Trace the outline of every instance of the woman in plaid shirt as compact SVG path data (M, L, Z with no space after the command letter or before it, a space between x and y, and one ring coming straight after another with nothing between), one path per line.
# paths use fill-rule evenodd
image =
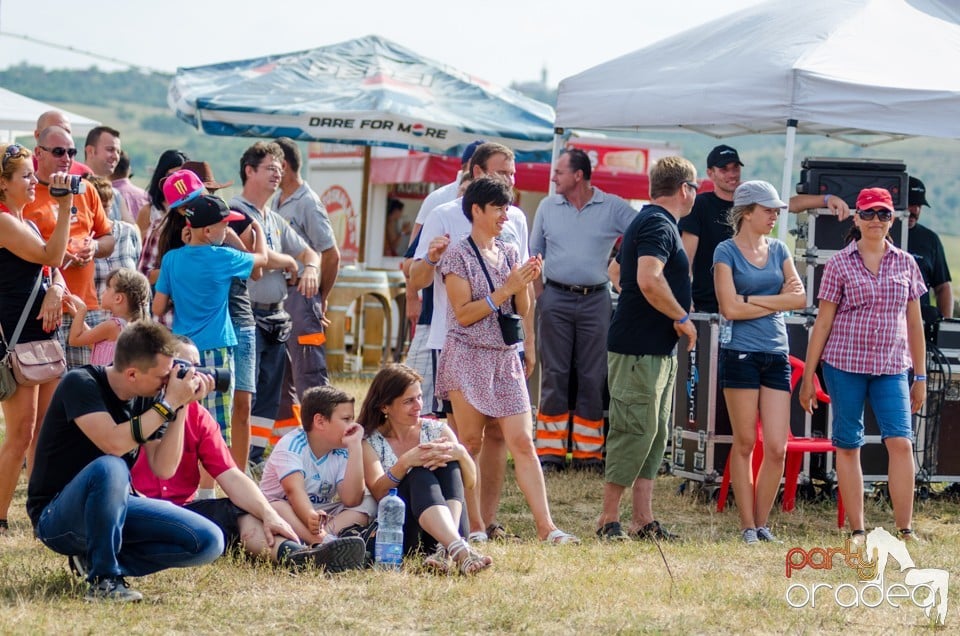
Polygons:
M919 299L926 289L914 257L894 246L888 239L894 208L890 194L883 188L871 188L860 191L852 235L857 239L827 261L819 293L819 312L811 334L799 402L810 413L817 405L813 381L818 362L823 361L823 373L833 407L833 442L836 447L838 481L855 543L864 543L863 479L859 449L864 443L863 413L865 401L869 399L888 452L888 485L899 537L906 541L917 540L911 529L915 471L913 459L911 414L920 410L926 396L925 346ZM907 374L912 369L912 383Z

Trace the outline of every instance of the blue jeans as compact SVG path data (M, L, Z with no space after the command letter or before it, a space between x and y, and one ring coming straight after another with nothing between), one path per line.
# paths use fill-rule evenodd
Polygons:
M38 539L55 552L66 555L85 555L89 566L89 580L93 581L100 577L121 576L139 577L172 567L190 567L210 563L223 553L223 534L217 526L203 517L169 502L134 496L130 492L130 474L126 463L118 456L104 455L89 464L43 509L35 531Z
M238 343L234 350L234 390L251 393L256 393L256 371L255 367L256 345L256 326L248 326L238 327L234 325Z
M824 362L823 372L833 411L833 424L832 441L837 448L854 449L864 445L864 429L863 418L865 401L869 399L883 439L890 437L904 437L912 440L912 430L909 388L906 372L895 375L873 375L845 372Z

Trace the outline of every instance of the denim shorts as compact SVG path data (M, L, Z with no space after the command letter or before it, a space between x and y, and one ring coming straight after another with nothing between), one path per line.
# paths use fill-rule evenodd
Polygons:
M906 372L894 375L874 375L846 372L823 362L823 373L833 412L832 441L837 448L854 449L864 445L864 429L863 416L865 403L868 399L876 418L882 438L901 437L912 439L913 435L908 381Z
M758 389L762 387L791 392L791 369L787 353L778 352L746 352L729 349L722 349L719 358L719 371L722 388L739 389Z
M238 343L234 349L234 370L235 376L234 389L256 394L256 325L240 327L234 327Z

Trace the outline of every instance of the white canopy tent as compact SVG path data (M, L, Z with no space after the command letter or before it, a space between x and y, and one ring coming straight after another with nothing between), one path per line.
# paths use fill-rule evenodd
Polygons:
M692 130L719 138L738 135L787 132L782 193L786 196L792 185L793 148L795 132L819 134L865 146L915 136L960 138L960 76L953 71L960 63L960 3L946 0L771 0L684 32L561 81L559 87L556 126L606 130Z
M35 129L38 116L47 111L57 109L51 105L2 88L0 88L0 141L13 141L17 136L32 135ZM76 136L83 136L91 129L100 123L96 121L71 112L59 110L65 113L72 126L72 134Z

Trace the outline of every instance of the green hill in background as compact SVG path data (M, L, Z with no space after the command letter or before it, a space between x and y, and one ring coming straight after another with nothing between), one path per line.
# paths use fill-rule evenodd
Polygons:
M191 159L209 162L218 180L239 182L239 159L242 153L254 140L244 138L216 137L203 134L176 118L166 102L167 90L172 76L163 74L148 74L137 71L105 72L92 68L85 70L50 70L22 64L0 71L0 86L97 120L121 131L122 146L130 156L136 184L146 188L159 155L165 150L173 148L184 151ZM226 198L239 191L239 186L221 192ZM78 158L82 159L83 138L77 138L76 143L81 150ZM32 138L24 138L22 142L32 145Z
M131 156L137 183L145 186L159 154L170 147L180 149L193 159L208 161L220 181L232 180L239 184L238 157L253 140L243 138L215 137L202 134L177 118L167 105L166 97L171 75L142 73L138 71L102 72L95 67L85 70L53 70L22 64L0 71L0 86L96 119L121 130L123 146ZM960 237L960 178L953 166L960 154L960 141L922 138L864 148L822 137L798 136L794 172L798 176L802 158L812 156L903 159L910 173L922 178L928 189L927 197L934 207L924 210L922 223L944 235ZM744 178L769 180L779 188L782 174L784 139L779 135L728 138L722 142L737 147L745 164ZM706 155L713 146L721 142L707 136L689 133L645 133L642 137L673 143L684 156L693 160L704 177ZM539 99L553 99L556 93L537 83L520 83L513 86ZM945 238L944 243L954 272L960 272L960 239ZM234 193L228 190L222 193L228 197Z

